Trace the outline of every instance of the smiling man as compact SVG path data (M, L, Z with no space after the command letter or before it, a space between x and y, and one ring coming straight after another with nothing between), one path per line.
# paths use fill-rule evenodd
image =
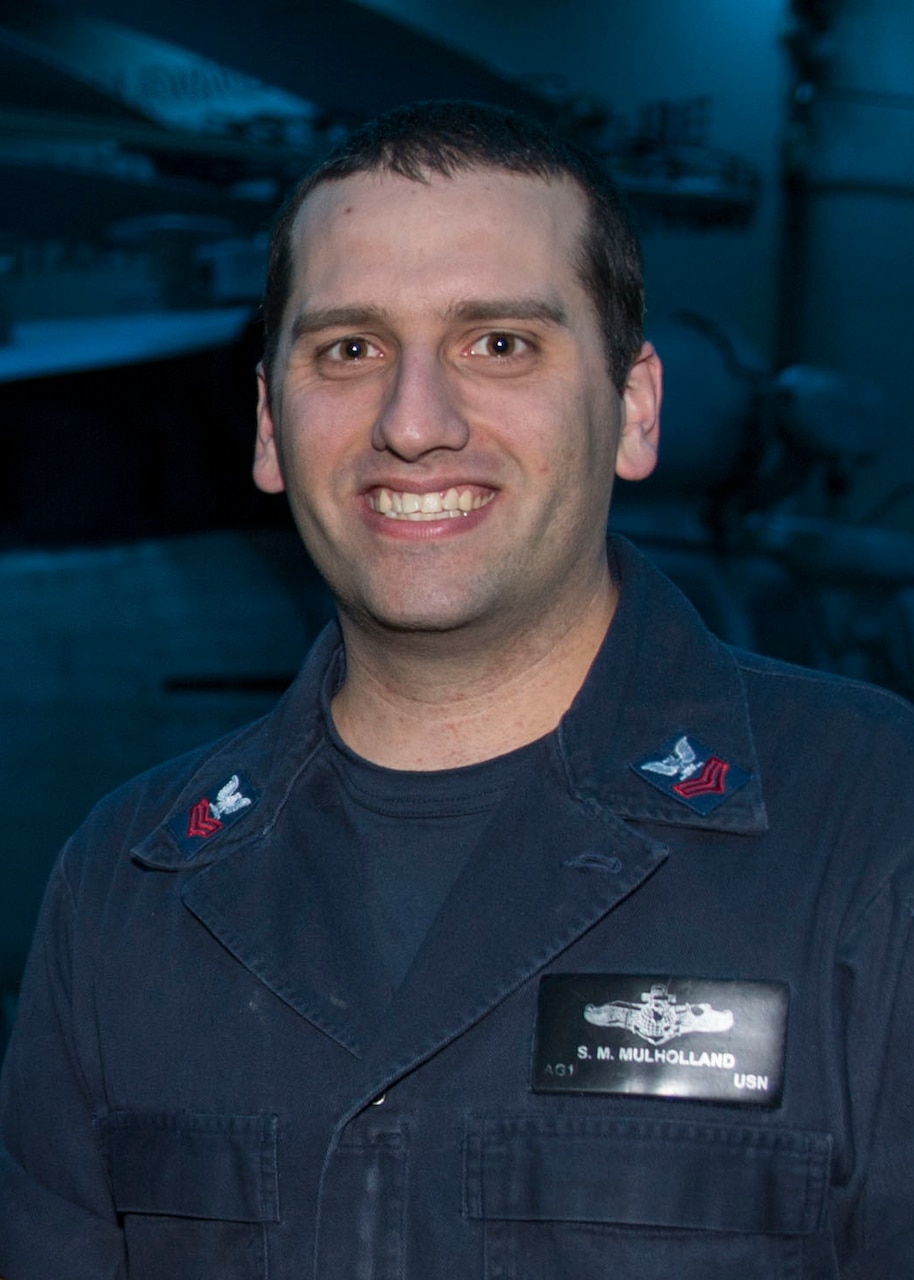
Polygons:
M552 730L574 697L605 635L617 597L606 562L605 527L614 471L635 479L650 473L655 459L661 369L650 345L639 345L616 391L596 308L578 263L589 217L585 194L572 177L465 167L453 175L432 172L419 181L385 170L354 173L314 187L288 228L296 265L274 353L262 374L255 479L266 490L286 488L303 538L338 598L347 655L347 678L332 703L335 724L348 745L376 763L400 769L436 769L490 759ZM415 732L426 716L434 716L437 732Z
M299 188L276 225L266 295L254 478L266 491L286 491L304 541L338 600L339 623L321 637L293 687L268 719L133 782L100 804L61 855L47 892L0 1096L0 1272L9 1280L357 1280L627 1280L901 1278L913 1265L914 1109L911 1099L911 711L894 697L729 650L709 635L683 598L630 547L604 538L613 477L644 478L656 460L661 378L658 356L644 338L638 249L610 182L595 162L527 120L477 104L428 103L395 111L358 131Z

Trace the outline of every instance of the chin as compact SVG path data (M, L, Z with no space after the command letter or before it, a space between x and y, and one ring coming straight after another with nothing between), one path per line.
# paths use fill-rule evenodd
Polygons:
M425 635L432 636L458 632L471 625L473 620L461 615L428 615L412 613L394 614L388 612L353 610L341 606L341 611L363 629L394 635Z
M339 596L337 602L340 613L361 629L392 634L437 635L459 631L479 620L480 611L469 606L468 602L437 602L424 604L414 601L400 608L391 607L389 602L354 600Z

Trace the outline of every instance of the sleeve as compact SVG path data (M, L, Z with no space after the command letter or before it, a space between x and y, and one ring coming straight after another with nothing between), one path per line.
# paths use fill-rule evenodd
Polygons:
M842 1280L894 1280L914 1274L914 1090L911 1086L911 1071L914 1060L914 872L908 869L882 888L847 935L841 954L839 984L843 988L846 1090L855 1150L846 1189L850 1211L839 1247Z
M122 1280L127 1275L123 1235L118 1224L101 1155L94 1134L92 1097L83 1064L74 1009L74 908L62 857L54 870L47 889L22 988L19 1009L0 1079L0 1275L7 1280L45 1280L64 1275L70 1280Z

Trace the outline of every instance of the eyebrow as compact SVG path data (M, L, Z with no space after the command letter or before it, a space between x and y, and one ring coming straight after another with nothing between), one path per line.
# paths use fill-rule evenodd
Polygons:
M500 321L535 321L555 326L567 326L567 316L562 308L542 298L523 298L467 299L450 305L444 310L443 317L446 321L481 323ZM304 309L298 313L291 325L291 340L293 344L308 335L334 328L358 330L392 324L390 316L384 309L368 306L345 306L328 308Z
M562 308L541 298L530 297L524 298L468 299L446 308L445 318L468 322L486 322L504 320L536 321L557 326L567 326L567 316Z
M376 327L388 322L387 314L381 309L371 307L356 306L348 307L305 309L297 314L291 325L291 339L293 343L310 334L333 328L339 328L357 330L370 327Z

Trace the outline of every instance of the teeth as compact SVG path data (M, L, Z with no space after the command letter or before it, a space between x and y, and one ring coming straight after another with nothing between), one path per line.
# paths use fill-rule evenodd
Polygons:
M370 496L369 501L372 509L389 518L419 521L464 516L488 504L494 498L494 493L476 494L469 488L461 490L453 487L444 492L428 492L420 494L383 488Z

